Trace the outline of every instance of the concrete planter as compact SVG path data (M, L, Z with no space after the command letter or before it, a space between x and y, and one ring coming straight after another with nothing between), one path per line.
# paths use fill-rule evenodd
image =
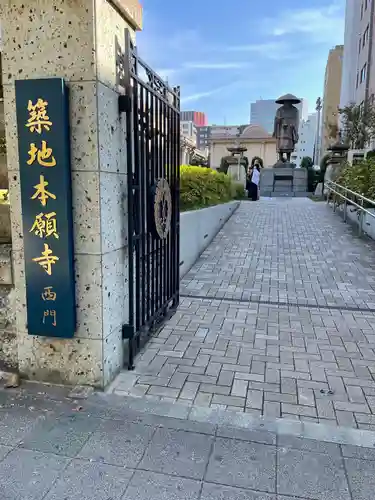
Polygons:
M180 228L180 277L182 278L190 269L202 253L207 247L223 226L229 219L237 209L240 203L239 201L234 201L228 203L193 211L185 212L181 213Z

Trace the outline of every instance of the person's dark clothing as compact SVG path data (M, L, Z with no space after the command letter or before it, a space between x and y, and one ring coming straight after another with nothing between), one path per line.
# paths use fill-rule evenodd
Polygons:
M246 189L248 193L248 198L252 200L253 201L257 201L258 199L258 188L257 184L253 183L251 179L252 179L252 175L253 171L252 169L248 174L246 180ZM256 168L258 167L253 167Z

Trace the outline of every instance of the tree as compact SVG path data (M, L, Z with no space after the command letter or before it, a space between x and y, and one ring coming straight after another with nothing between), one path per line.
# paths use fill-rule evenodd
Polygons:
M300 168L312 168L313 166L313 161L311 157L307 156L306 156L302 158L300 166L302 167Z
M349 104L343 108L339 108L340 121L341 123L340 134L342 138L348 145L352 149L364 149L371 140L375 138L375 107L372 101L368 101L359 106L354 103Z

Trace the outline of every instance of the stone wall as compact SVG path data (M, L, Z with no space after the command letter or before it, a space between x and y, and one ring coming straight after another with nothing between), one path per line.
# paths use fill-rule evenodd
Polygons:
M0 371L14 371L18 369L17 339L15 323L14 300L14 294L12 262L11 227L9 202L3 202L2 197L3 191L1 191L0 198ZM0 102L0 190L8 190L8 177L7 162L5 146L4 107L2 99ZM0 88L2 88L2 76L0 71ZM0 69L1 67L1 53L0 55Z
M138 25L129 18L129 12L121 7L126 1L117 1L115 6L108 0L15 0L5 6L0 4L4 50L3 67L8 178L9 176L12 235L12 254L15 288L3 303L11 304L14 293L18 364L21 375L26 378L65 384L85 384L104 388L122 367L123 350L122 341L122 326L127 320L127 237L126 146L124 122L118 111L118 97L121 90L117 84L116 48L125 49L124 31L128 28L134 38ZM15 102L15 80L19 78L46 78L55 76L65 78L70 90L71 149L77 312L77 329L73 339L59 339L28 335L27 322L23 234ZM11 340L8 347L3 346L3 352L14 353Z

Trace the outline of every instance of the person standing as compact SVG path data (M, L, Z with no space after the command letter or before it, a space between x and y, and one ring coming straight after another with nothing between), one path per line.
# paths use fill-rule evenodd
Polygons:
M253 169L249 168L246 185L246 188L248 192L248 198L252 200L253 201L257 201L259 198L259 192L260 170L260 166L256 163L255 163Z

